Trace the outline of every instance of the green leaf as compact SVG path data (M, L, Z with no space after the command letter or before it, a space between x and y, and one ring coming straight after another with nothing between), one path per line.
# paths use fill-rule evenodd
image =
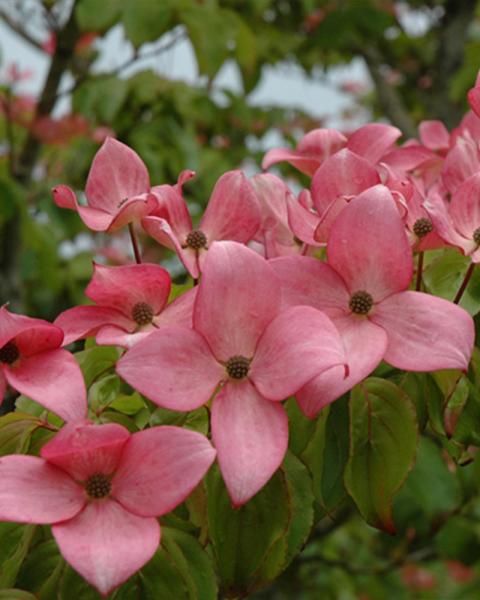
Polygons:
M113 123L122 108L127 96L128 90L128 82L113 76L99 76L84 83L77 89L73 95L73 108L76 112L80 112L89 119L106 125Z
M435 538L435 545L440 555L446 559L461 561L462 563L467 565L475 563L480 557L480 539L477 522L460 515L457 515L448 520Z
M173 425L190 429L206 435L209 429L209 418L207 409L203 406L198 409L187 413L182 413L162 408L157 408L152 414L150 418L150 426L165 425Z
M126 34L135 47L139 47L146 42L151 42L156 40L164 34L170 28L171 24L172 11L175 7L176 0L124 0L123 22Z
M461 492L459 483L455 477L449 470L442 457L440 448L432 441L426 438L421 438L418 449L416 464L408 476L404 486L395 499L394 508L395 523L402 532L412 527L420 535L430 536L432 529L437 526L440 519L446 518L448 514L455 510L461 500Z
M66 564L62 574L55 599L56 600L69 600L73 599L78 600L102 600L102 597L99 592L87 583L73 568Z
M466 446L469 445L480 446L480 393L476 384L468 381L468 397L456 421L453 438L456 442L460 442Z
M314 518L312 482L307 469L292 453L287 453L282 469L288 497L288 504L290 517L288 527L284 535L278 538L267 554L262 567L256 575L256 585L262 586L275 579L286 569L292 560L302 549L313 526Z
M217 583L211 559L197 540L191 535L179 530L166 527L162 527L162 545L169 556L170 556L182 578L188 591L188 597L194 600L215 600L217 597Z
M168 302L169 303L173 302L174 300L188 290L192 289L193 285L193 281L190 277L186 282L182 284L178 284L172 283L171 289Z
M230 46L234 44L237 33L236 24L231 12L205 6L192 4L181 11L181 17L186 26L192 44L194 48L200 73L213 78L230 54Z
M317 421L306 417L300 409L295 399L296 398L290 398L284 405L288 416L289 426L289 448L296 456L300 456L308 444L317 427Z
M390 533L396 533L392 515L392 506L393 498L404 482L409 471L414 464L417 441L417 427L415 410L408 396L397 386L389 381L376 378L370 378L354 388L351 395L350 406L350 450L344 478L347 489L365 520L371 525Z
M189 600L188 590L184 580L171 558L163 549L159 549L145 567L142 568L139 574L142 590L141 598L147 600L157 600L161 598L180 600Z
M79 27L84 31L92 31L102 33L106 31L115 24L120 16L123 0L109 0L99 3L98 0L80 0L76 7L76 17Z
M28 449L31 435L42 423L36 416L19 412L13 412L0 417L0 456L17 453L25 453Z
M37 600L36 596L28 592L22 590L16 589L2 589L0 592L0 599L11 600Z
M430 375L423 373L407 372L402 374L396 382L405 392L412 401L415 406L418 424L420 431L423 431L428 421L428 412L426 399L431 396L429 389L430 386L434 387L436 385L430 379Z
M104 346L95 346L74 354L74 355L81 369L88 389L96 379L102 374L106 372L114 366L120 355L119 351L116 347Z
M42 595L38 593L48 582L49 578L53 575L53 581L54 585L58 583L58 579L64 564L64 562L60 555L56 542L52 538L38 544L30 551L23 564L18 576L17 583L20 587L34 592L41 598L46 597L45 590Z
M330 514L335 510L346 497L346 493L343 482L344 469L348 459L349 421L347 396L339 399L321 411L316 421L316 428L305 450L301 456L302 461L308 466L313 478L313 489L316 500L323 513Z
M116 373L103 377L91 385L88 394L89 407L94 411L107 406L115 400L120 390L120 380Z
M134 415L136 414L145 407L145 403L141 396L138 392L134 392L134 393L130 395L124 394L117 395L116 399L110 404L110 408L114 409L124 414L129 415Z
M22 525L20 531L20 536L17 543L12 548L11 541L12 528L11 524L0 523L0 538L3 546L3 537L6 533L8 539L8 545L9 553L0 566L0 588L8 588L15 584L19 570L28 552L37 526L35 525ZM17 524L13 527L20 527ZM13 532L17 533L14 528Z
M245 595L251 591L257 580L256 572L261 568L269 551L280 537L284 537L289 525L290 515L288 491L282 473L278 471L264 488L247 503L236 510L232 506L218 468L214 466L207 476L208 514L209 534L217 564L217 568L222 587L227 595Z
M438 257L431 261L425 269L423 275L423 280L429 292L433 294L444 298L448 300L452 300L462 283L468 268L471 262L470 258L465 256L455 249L448 249L443 251ZM479 269L475 269L471 279L460 301L460 305L468 311L471 315L475 315L480 309L480 273Z

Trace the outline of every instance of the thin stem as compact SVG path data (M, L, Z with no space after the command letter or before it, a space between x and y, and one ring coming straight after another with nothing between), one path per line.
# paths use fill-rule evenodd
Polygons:
M140 253L138 241L134 227L132 223L129 223L128 226L129 231L134 253L135 259L137 264L141 264L142 262L141 253Z
M472 262L469 267L466 273L463 281L453 301L456 305L459 303L468 284L472 276L475 267L475 263Z
M422 283L423 261L424 263L424 252L420 251L418 255L417 269L416 282L416 288L415 286L416 291L421 291Z

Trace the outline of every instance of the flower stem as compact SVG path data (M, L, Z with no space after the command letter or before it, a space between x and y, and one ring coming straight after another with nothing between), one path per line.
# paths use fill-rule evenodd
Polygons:
M142 262L141 256L139 248L138 240L132 223L129 223L128 226L129 231L134 253L135 259L137 264L141 264Z
M417 269L416 282L416 288L415 286L416 291L421 291L422 283L423 261L424 263L424 252L420 251L418 255Z
M469 267L466 273L463 281L453 301L456 305L457 304L459 303L468 284L470 280L473 273L475 267L475 263L472 262Z

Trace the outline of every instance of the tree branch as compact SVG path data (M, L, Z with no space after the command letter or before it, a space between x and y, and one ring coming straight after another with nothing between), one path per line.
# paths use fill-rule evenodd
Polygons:
M463 107L448 101L449 95L449 89L452 79L461 67L464 61L465 51L465 43L467 31L474 19L477 3L471 0L447 0L444 15L438 25L436 33L437 46L434 64L433 83L428 99L430 118L437 118L443 120L449 129L457 125L463 114Z
M134 64L138 61L143 59L155 57L171 49L180 41L187 38L186 32L182 31L175 36L163 45L146 52L143 54L134 53L132 57L111 71L101 72L97 74L99 75L107 77L118 75L123 71ZM72 86L56 94L56 98L67 96L74 92L81 84L88 80L90 72L86 72L76 79L76 80Z
M43 47L41 41L37 40L32 36L5 11L0 8L0 19L15 33L28 43L37 49L43 52Z

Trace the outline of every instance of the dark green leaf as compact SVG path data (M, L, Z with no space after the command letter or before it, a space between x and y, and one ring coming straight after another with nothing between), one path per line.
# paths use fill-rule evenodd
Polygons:
M406 484L396 497L394 509L395 521L399 529L403 531L409 528L416 530L418 534L428 536L439 520L444 518L457 507L460 501L461 493L459 483L449 470L442 457L441 451L434 442L426 438L421 438L419 445L417 459L414 467L408 476Z
M123 0L109 0L99 3L98 0L80 0L76 7L76 16L78 24L82 30L90 32L91 31L102 33L106 31L115 24L121 12Z
M17 412L13 412L0 417L0 456L17 453L25 453L28 449L31 435L40 425L41 421L36 416L25 413Z
M415 410L408 396L397 386L390 381L374 378L369 378L352 390L350 405L350 451L345 473L345 484L349 493L354 500L360 512L369 524L391 533L396 532L392 516L392 506L393 498L404 482L414 462L417 442L417 427Z
M209 534L212 543L222 588L229 594L243 595L250 591L255 585L257 571L262 565L267 554L277 540L286 533L289 523L289 501L284 479L281 473L277 472L263 489L246 504L237 509L232 508L230 500L218 469L215 465L209 472L207 479Z
M167 31L171 24L171 19L172 11L175 7L175 0L124 0L124 4L123 21L126 34L134 46L138 47L144 43L155 41Z
M321 411L315 422L316 428L301 458L308 467L313 477L313 490L317 501L323 513L329 514L334 511L345 498L346 494L343 482L344 469L348 459L349 421L347 397L342 397Z
M95 346L79 352L74 355L81 368L87 388L89 388L96 379L101 375L106 372L114 366L120 355L119 351L116 347L104 346Z

